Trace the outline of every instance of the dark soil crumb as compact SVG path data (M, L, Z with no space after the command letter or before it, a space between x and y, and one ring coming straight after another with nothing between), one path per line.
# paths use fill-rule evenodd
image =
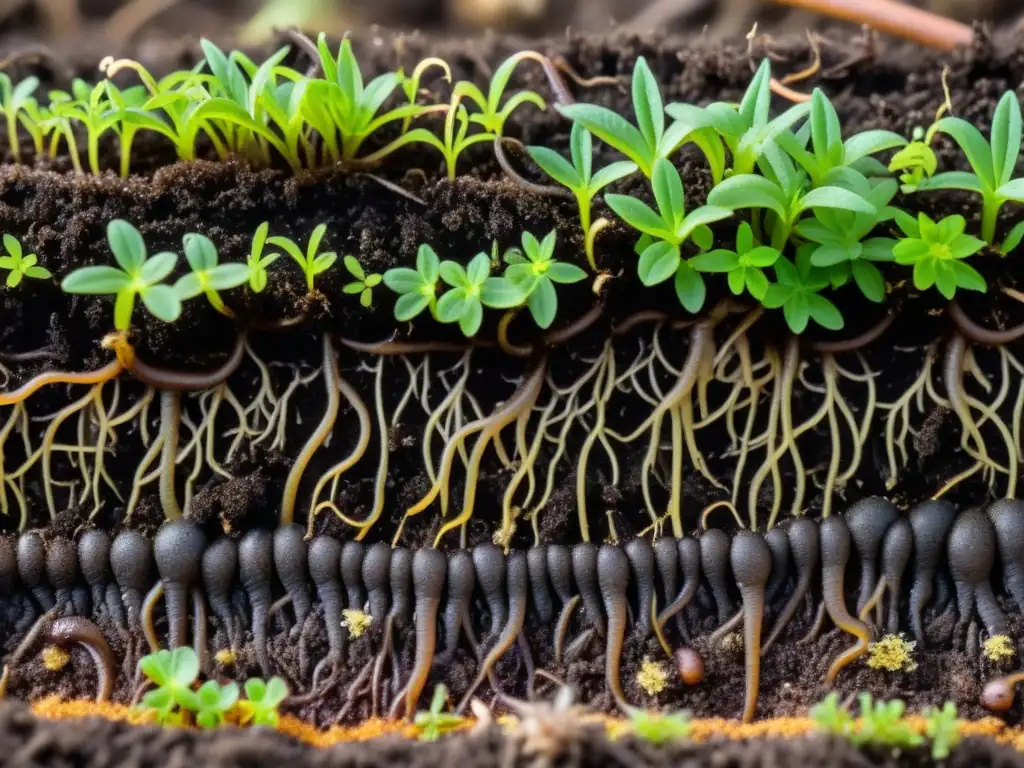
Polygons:
M349 766L367 768L399 765L413 767L457 764L469 768L562 765L572 768L598 768L682 765L691 768L775 768L780 765L819 768L866 766L926 766L935 764L923 749L899 753L859 750L842 741L823 738L712 743L658 748L626 741L612 744L597 733L584 741L567 745L566 753L551 762L523 754L518 745L494 730L475 735L449 737L437 743L423 743L390 737L368 742L347 744L322 749L306 746L274 732L226 728L213 732L133 726L95 718L52 722L36 718L24 705L0 703L0 763L7 768L70 768L80 766L117 766L121 768L146 768L150 766L209 766L215 768ZM971 738L964 741L943 764L949 768L1024 767L1024 756L988 740Z

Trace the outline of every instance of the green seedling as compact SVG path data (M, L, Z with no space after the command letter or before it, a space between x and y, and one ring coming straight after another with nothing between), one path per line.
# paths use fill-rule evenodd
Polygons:
M665 111L682 124L713 128L730 150L733 174L748 174L753 172L756 163L768 146L781 134L809 114L811 107L810 103L796 104L774 119L769 119L771 100L770 84L771 76L769 59L764 59L738 106L722 102L713 103L703 108L682 104L670 104Z
M921 190L958 189L979 193L982 197L981 238L994 247L996 224L1000 208L1007 201L1024 202L1024 178L1011 179L1021 150L1022 120L1020 103L1013 91L1008 91L1001 98L994 113L990 137L988 142L978 129L970 123L958 117L944 117L935 124L936 131L947 134L960 146L974 172L951 171L938 174L919 184Z
M502 105L501 101L515 68L526 58L539 58L538 54L531 51L524 51L511 56L501 64L492 77L487 96L473 82L461 81L455 85L453 93L468 99L476 105L480 111L469 116L470 121L481 126L485 132L495 137L503 135L504 125L515 110L525 104L532 104L542 111L547 107L545 100L537 93L530 91L522 91L510 97Z
M769 282L763 270L774 265L781 255L779 251L769 246L759 245L755 240L751 226L746 222L742 222L738 227L735 250L717 249L699 254L688 261L690 266L699 272L726 273L729 287L732 293L737 296L747 292L758 301L762 300L769 286Z
M75 270L62 281L61 288L70 294L115 295L114 318L115 329L123 332L129 329L136 298L140 298L147 310L157 318L165 322L174 322L181 314L181 302L174 288L161 282L175 269L178 256L170 252L162 252L149 256L142 236L136 228L127 221L115 218L107 225L107 238L118 267L104 265L83 267Z
M769 286L761 301L766 308L773 309L782 308L786 323L794 334L802 334L811 319L828 330L839 330L843 328L844 322L840 312L834 304L819 293L829 285L829 279L824 270L814 267L811 262L812 247L804 246L798 249L795 265L784 256L777 259L773 266L777 281Z
M1014 252L1024 238L1024 220L1013 226L1001 244L998 249L999 253L1004 256Z
M956 706L951 702L946 701L942 708L929 707L923 714L926 721L925 733L931 744L931 754L934 760L943 760L949 757L952 751L961 741L961 736Z
M224 723L226 717L235 705L239 696L239 689L237 683L231 682L222 686L212 679L201 685L196 691L183 692L180 701L182 707L193 712L196 723L200 728L211 729L218 727Z
M592 201L599 192L610 184L636 172L637 164L629 161L619 161L593 173L593 154L591 133L577 121L573 126L570 139L571 163L553 150L543 147L528 147L527 151L540 168L557 182L570 190L576 198L578 204L581 227L585 235L586 255L592 269L597 271L591 233L592 225Z
M389 269L383 276L383 281L386 286L399 295L394 308L394 317L401 322L410 321L428 307L432 315L436 316L437 294L437 285L440 278L440 261L434 249L425 243L418 248L415 270L403 267Z
M554 255L557 233L554 229L539 243L535 236L527 232L522 235L522 250L510 249L504 257L508 265L503 277L519 286L525 298L526 304L536 324L543 329L549 328L555 317L558 305L555 283L570 284L586 279L586 272L577 266L555 260Z
M889 237L867 237L879 224L891 220L897 211L888 205L897 190L897 182L892 179L881 181L873 186L859 173L842 174L837 180L849 184L849 188L873 206L877 212L873 214L829 208L820 208L814 211L814 215L797 223L794 230L799 236L814 244L811 257L812 265L826 270L833 287L837 288L847 283L852 278L865 297L874 302L882 302L885 294L885 284L882 274L875 263L893 261L893 248L897 241Z
M0 257L0 270L10 270L6 279L6 285L10 288L17 287L24 278L35 279L48 279L52 277L52 273L47 269L38 265L38 257L35 253L23 254L23 249L19 240L10 234L3 234L3 245L7 255Z
M461 102L460 94L454 93L448 108L441 140L429 132L421 140L437 149L444 157L449 180L455 181L458 158L468 147L481 143L492 142L496 136L485 132L469 134L470 120L469 112Z
M268 281L268 267L279 258L280 254L263 255L263 251L266 244L269 230L269 222L263 222L257 229L254 235L246 263L247 277L250 289L255 293L260 293L265 289Z
M795 134L786 131L777 135L777 144L809 175L813 188L838 183L842 170L853 168L872 175L886 175L886 168L871 156L883 151L907 145L906 139L892 131L876 130L866 131L855 135L844 141L838 116L833 105L820 89L815 88L811 97L809 119L803 128ZM809 138L811 146L810 152L806 147Z
M278 708L288 695L288 689L284 679L275 676L266 681L256 678L247 680L244 685L246 699L239 701L237 705L240 723L244 725L263 726L277 729L279 722Z
M897 264L913 265L913 281L917 290L927 290L934 285L945 298L952 299L958 288L983 292L988 289L984 278L972 267L965 262L967 258L981 250L985 245L983 241L964 233L966 222L964 217L958 215L948 216L937 223L925 214L920 212L917 219L903 212L897 212L894 220L905 235L892 249Z
M655 161L652 185L658 209L657 213L642 202L629 196L607 195L606 202L618 216L645 236L638 244L639 255L638 273L644 285L651 286L665 281L674 276L676 293L681 304L691 313L696 313L702 308L707 291L702 276L682 257L681 246L691 238L703 251L711 247L712 236L708 224L733 216L728 207L713 205L702 206L686 214L682 181L677 170L669 161L660 158Z
M143 657L139 662L139 668L156 688L144 694L139 707L155 711L157 722L163 724L181 724L182 718L178 708L189 708L189 704L195 705L195 694L192 687L199 674L199 662L194 650L187 646L172 650L161 650Z
M713 180L717 183L724 175L725 156L721 141L710 127L710 117L698 112L691 120L678 120L665 129L665 109L658 85L644 57L639 57L634 68L632 84L632 96L637 125L633 125L611 109L591 104L577 104L557 107L559 111L570 119L581 124L594 135L620 152L637 165L647 178L652 178L656 159L669 157L681 146L688 141L695 143L705 155L711 167Z
M890 172L899 173L900 189L904 194L910 194L916 191L924 182L935 174L938 166L938 160L922 128L914 128L913 138L911 142L894 154L887 168Z
M876 215L878 211L870 202L848 189L833 185L809 189L789 158L775 147L766 150L766 158L758 164L762 174L738 174L732 176L713 188L708 196L707 204L732 210L747 209L765 209L774 213L770 241L771 246L780 251L784 250L794 226L801 216L808 211L824 208L857 212Z
M356 258L347 254L343 259L346 270L356 279L352 282L343 285L343 292L347 294L360 294L360 304L368 309L372 304L372 290L382 282L382 275L375 273L367 274Z
M921 735L913 731L903 717L905 710L905 703L899 699L886 702L874 702L870 693L863 692L858 695L860 714L858 727L849 735L851 742L857 745L872 745L899 748L909 748L919 746L925 741Z
M300 85L300 110L303 117L322 137L327 155L332 161L345 163L354 162L365 140L390 123L414 118L439 109L411 103L398 106L381 113L382 107L402 81L397 73L384 73L365 85L349 39L343 41L335 58L331 53L324 33L318 37L317 47L324 75L323 79L306 79ZM423 141L432 134L423 129L416 129L402 134L380 149L360 160L366 163L373 163L409 144Z
M319 252L320 245L326 233L326 224L321 224L316 226L310 236L305 252L291 239L283 236L271 236L267 238L266 242L281 249L298 264L306 279L307 290L311 295L314 291L316 276L323 273L337 261L337 254L333 252Z
M103 83L109 108L114 111L110 116L113 121L113 130L119 137L120 166L119 173L122 178L126 178L130 175L132 149L135 139L140 127L131 121L126 121L122 118L126 110L134 108L141 108L148 99L146 89L140 85L130 87L123 90L118 88L112 81L106 79Z
M429 710L417 712L412 723L419 731L418 740L427 742L436 741L444 734L460 728L466 723L466 719L460 715L442 712L447 701L448 691L444 684L438 684L435 688Z
M855 720L846 708L840 705L839 693L829 693L823 701L811 707L809 714L820 730L824 731L830 734L846 738L850 737L855 727Z
M396 73L399 87L405 95L408 105L415 106L417 97L420 93L420 83L425 72L432 67L436 67L442 70L444 80L450 84L452 80L452 72L448 63L438 57L428 57L419 62L410 75L405 75L404 69L400 67ZM403 120L402 133L409 131L413 115L407 115Z
M19 123L35 140L38 154L42 143L42 129L37 120L33 119L33 115L29 105L35 103L34 94L39 85L39 78L29 77L13 85L10 77L5 73L0 73L0 111L5 119L10 152L14 163L21 163L21 152L18 129Z
M439 272L441 279L451 287L437 301L436 316L441 323L458 323L465 337L472 337L478 331L482 321L483 306L504 309L520 306L525 299L522 289L511 281L501 277L490 277L491 262L488 253L478 253L465 268L453 261L445 261L441 263Z
M629 721L631 732L639 739L650 744L659 745L685 741L689 740L692 727L691 716L686 712L663 713L641 709L630 708L629 713Z
M216 247L208 237L194 232L184 235L183 246L185 257L192 271L177 280L174 286L180 300L185 301L203 293L211 305L219 312L228 317L233 317L234 313L226 307L218 292L241 286L249 280L249 268L245 265L235 263L225 264L218 264L218 252Z

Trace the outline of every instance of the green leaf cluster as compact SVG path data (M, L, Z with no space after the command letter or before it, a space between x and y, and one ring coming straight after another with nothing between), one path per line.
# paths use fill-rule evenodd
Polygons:
M209 729L222 726L237 708L240 723L276 727L278 723L277 709L288 693L287 686L281 678L275 677L266 682L259 679L250 679L245 684L246 699L239 701L239 686L233 682L222 685L213 680L209 680L196 687L200 671L198 657L191 647L183 647L172 650L161 650L143 657L139 663L140 670L155 687L144 695L139 705L140 709L153 711L156 722L166 725L181 725L185 723L185 713L190 713L198 727Z
M629 713L630 732L637 738L652 745L660 745L689 740L692 728L692 721L688 712L678 712L664 713L642 709L630 708Z
M420 711L415 714L413 724L418 730L417 740L428 742L436 741L444 734L463 727L467 721L465 717L452 713L443 712L448 696L448 690L444 684L439 684L435 687L429 709L425 711Z
M0 257L0 270L8 270L6 284L8 288L16 288L25 278L34 279L48 279L52 277L51 272L38 264L38 257L35 253L24 254L22 246L19 240L10 234L4 234L2 239L5 255Z

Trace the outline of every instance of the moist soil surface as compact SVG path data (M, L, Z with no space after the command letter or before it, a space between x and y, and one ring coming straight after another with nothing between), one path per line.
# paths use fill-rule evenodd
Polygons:
M573 204L530 193L503 177L488 147L466 153L456 182L448 182L435 154L414 150L395 155L371 175L331 169L293 176L279 169L254 170L235 162L174 163L168 147L140 139L131 179L79 177L66 170L8 166L0 170L0 224L59 277L82 265L108 262L104 229L110 218L126 217L140 228L151 251L178 249L185 232L201 231L217 242L223 260L243 260L260 222L303 243L315 224L327 223L329 248L355 255L368 272L411 263L421 242L463 263L496 240L503 248L515 244L524 230L540 234L559 228L559 257L583 264L582 241ZM448 59L456 76L483 84L502 58L527 46L563 58L583 78L617 78L617 83L576 90L577 96L630 115L628 77L637 56L646 55L668 101L739 100L760 57L771 54L777 74L803 69L812 58L805 41L716 47L693 40L573 37L538 41L496 38L470 43L383 35L356 41L365 75L434 54ZM929 125L944 98L941 77L944 65L954 112L986 131L1001 92L1024 80L1024 52L1008 41L980 38L975 47L944 59L902 46L846 64L863 52L856 43L832 41L823 51L825 72L800 87L822 86L833 100L847 134L880 127L908 135L915 125ZM457 338L427 321L398 328L382 286L370 311L341 290L347 280L339 266L309 296L295 266L282 260L272 266L270 288L254 299L231 295L227 300L246 325L305 315L306 323L285 332L250 334L262 360L316 368L324 331L367 342L406 336L420 341ZM10 390L45 369L95 369L110 358L97 342L111 328L111 302L63 295L55 284L38 283L1 294L0 347L5 353L47 349L55 360L7 364ZM978 663L975 642L965 642L950 612L931 621L927 648L917 648L917 671L896 675L857 667L839 678L840 691L871 690L878 698L901 697L914 709L951 698L964 716L979 716L980 682L996 672ZM25 723L25 712L9 707L0 732L31 734L30 743L71 762L91 749L125 749L128 762L167 752L160 739L173 740L188 755L231 762L240 748L254 761L291 751L287 760L328 760L270 736L264 753L260 741L141 731L119 742L90 727ZM275 521L285 475L308 426L296 430L286 451L249 450L227 467L235 479L203 486L192 503L192 517L233 534ZM614 224L598 238L598 265L609 272L601 320L584 335L551 355L551 370L562 379L576 375L599 350L613 325L642 309L660 308L682 317L671 288L639 290L630 232ZM940 301L894 278L887 303L902 320L864 355L872 369L884 369L877 397L892 401L918 377L927 344L944 338L950 327ZM759 713L780 715L804 711L824 694L819 685L830 663L852 640L834 629L810 645L797 645L814 615L809 604L763 664ZM237 329L197 299L173 327L135 315L134 340L140 356L163 367L212 370L229 354ZM704 684L692 690L673 683L657 703L684 707L699 715L739 715L743 698L742 642L711 649L705 639L716 623L707 610L687 617L709 671ZM930 410L916 439L910 467L889 495L904 503L925 499L965 464L957 420L941 409ZM427 490L418 441L423 419L394 430L387 486L393 497L371 540L389 539L404 509ZM597 642L563 667L553 664L550 628L531 626L528 633L536 664L574 683L588 704L611 709L604 682L604 653ZM1014 288L1023 277L1015 261L986 254L976 261L991 285L988 296L962 302L974 319L996 329L1020 323L1024 310L995 292L996 287ZM852 764L863 758L825 741L762 747L729 745L715 765L790 763ZM608 469L593 467L593 485L622 539L646 525L637 475L643 449L622 454L623 480L616 492L601 495ZM76 674L46 672L35 660L14 671L10 691L20 697L89 695L93 684L90 662L76 650L71 661ZM479 393L484 412L509 395L529 364L483 348L476 353L469 391ZM542 541L572 543L579 539L571 475L562 474L541 524ZM554 112L525 109L510 124L509 135L567 153L569 125ZM484 541L494 532L508 472L486 463L468 544ZM350 681L380 645L372 633L350 645L348 672L331 693L299 713L320 724L334 719ZM938 216L962 212L976 230L980 205L965 195L932 193L895 202ZM885 491L885 450L873 435L848 499ZM703 202L711 180L700 157L686 148L676 159L686 186L688 209ZM844 339L876 324L885 311L848 292L836 300L849 320ZM357 520L366 516L372 497L373 466L360 470L342 492L344 505ZM622 676L631 702L646 701L634 681L641 658L656 653L653 641L630 640ZM723 494L689 472L683 491L688 530L700 509ZM560 293L559 325L580 317L598 300L585 283ZM129 434L108 464L114 479L129 488L141 443ZM512 653L496 667L507 694L526 696L521 655ZM272 638L275 662L288 674L299 665L293 638L279 626ZM442 675L455 696L466 690L476 668L466 651ZM358 367L373 360L346 353L341 365L366 399L372 398L374 376ZM320 379L308 386L294 413L309 425L323 410ZM750 332L759 349L786 343L779 319L766 318ZM387 360L386 411L392 412L407 383L400 362ZM432 539L440 521L428 513L409 526L404 542L412 547ZM700 443L720 476L728 476L724 430ZM61 387L32 396L31 413L50 414L70 401ZM154 490L146 494L131 523L150 530L161 521ZM962 504L981 503L990 490L980 479L958 485L949 497ZM373 760L429 760L405 745L374 746ZM539 69L525 64L515 85L551 95ZM70 534L84 521L88 511L68 509L48 529ZM40 485L32 484L30 526L48 523ZM966 168L950 142L938 141L940 169ZM687 345L685 328L665 344L677 366ZM113 529L121 525L123 507L105 508L96 521ZM252 373L232 388L243 403L257 391ZM345 411L336 444L355 439L354 419ZM804 418L819 402L806 394L795 399L796 418ZM511 326L516 341L536 340L528 320ZM351 530L324 516L317 529L348 537ZM633 179L616 190L650 198L643 184ZM398 645L406 669L411 661L413 641L407 634ZM259 673L245 648L235 672ZM83 738L81 744L47 735L68 727ZM807 451L824 450L826 436L810 434ZM997 358L977 353L982 370L998 370ZM311 658L320 658L327 641L311 636ZM581 760L599 763L611 758L588 747ZM715 228L720 241L731 244L735 225ZM595 168L611 162L614 153L599 147ZM975 765L997 759L978 745ZM1015 213L1007 205L999 231L1006 232ZM116 697L127 701L130 686L123 677ZM1017 614L1012 614L1012 636L1023 636ZM7 516L0 526L13 532L18 517ZM527 546L531 538L525 529L512 545ZM55 477L73 472L57 459ZM595 541L609 531L595 519ZM695 747L698 764L711 753ZM351 716L368 714L360 701ZM479 758L495 759L495 745ZM481 334L493 339L493 321Z
M860 750L841 740L818 737L788 740L722 741L657 748L632 741L610 742L597 732L584 734L587 738L567 739L562 750L549 758L529 752L518 739L512 739L493 728L477 734L450 736L437 743L423 743L391 737L324 748L309 747L280 734L257 729L241 731L229 727L214 733L130 725L97 718L57 721L36 718L23 704L5 703L0 704L0 745L8 768L92 766L119 766L123 767L208 765L220 768L288 765L300 768L307 766L428 766L454 764L477 767L548 766L620 766L624 768L677 765L735 768L801 765L810 768L838 766L924 766L936 764L925 750L896 751ZM983 738L967 738L942 763L950 768L1024 765L1024 757L1012 749Z

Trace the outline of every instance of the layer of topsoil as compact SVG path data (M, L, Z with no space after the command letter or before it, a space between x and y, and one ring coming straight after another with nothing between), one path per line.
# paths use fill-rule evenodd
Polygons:
M0 749L5 757L0 762L9 768L92 766L216 766L220 768L288 765L297 768L308 766L428 766L457 764L471 768L562 765L574 768L665 766L736 768L799 766L810 768L838 766L926 766L935 764L927 750L894 751L873 749L859 750L842 740L820 737L780 740L724 741L656 747L628 740L610 743L598 730L584 732L586 738L568 739L550 759L527 749L520 740L507 737L495 728L470 735L454 735L432 744L391 737L321 748L311 747L283 735L258 729L242 730L227 728L213 732L131 725L99 718L53 721L35 717L24 705L0 702ZM973 737L965 739L942 764L951 768L1024 765L1023 755L990 739Z
M221 247L222 259L242 259L260 221L303 242L316 223L328 224L328 247L356 255L368 271L412 263L418 244L429 241L445 257L466 261L493 241L512 246L524 229L539 234L558 226L561 258L583 262L573 205L528 194L502 177L487 148L466 154L456 183L447 182L434 153L411 150L391 158L377 173L421 198L415 202L362 175L328 169L295 177L278 170L254 171L235 163L172 164L167 148L142 140L132 179L77 177L66 172L6 166L0 172L0 231L15 233L58 276L80 265L108 262L104 227L112 217L126 217L141 229L151 250L178 249L184 232L204 231ZM457 76L483 83L500 59L525 47L563 56L583 77L619 76L622 87L601 86L577 95L629 113L628 78L637 55L647 55L669 101L738 100L764 47L749 57L743 44L714 49L697 41L567 38L538 41L433 42L384 36L358 44L365 72L414 62L428 53L447 57ZM806 84L826 88L841 115L846 133L881 127L909 134L914 125L929 124L942 99L941 72L946 63L954 111L985 129L1000 93L1024 80L1024 49L987 41L947 59L900 47ZM322 294L308 298L295 266L283 260L274 265L267 293L248 301L240 290L227 299L241 316L270 320L307 312L307 324L282 334L254 334L254 344L265 360L319 365L319 335L326 330L369 342L408 332L394 323L386 290L378 288L374 310L365 310L340 288L348 280L339 267L317 285ZM38 283L2 293L0 350L18 352L47 347L68 371L96 367L109 359L96 343L111 327L110 301L64 296L55 285ZM982 680L995 674L953 636L953 615L948 613L931 625L928 649L918 648L916 673L894 675L858 667L839 676L839 689L903 697L913 709L952 699L968 717L984 714L976 704ZM301 402L304 428L290 432L288 455L247 454L229 466L236 479L206 489L194 499L192 514L216 531L225 526L237 535L255 524L273 525L291 455L321 411L322 381L315 381ZM599 263L615 276L606 286L604 318L586 336L551 358L561 381L598 350L613 321L650 306L679 311L672 287L638 291L631 233L617 224L598 240ZM808 647L795 644L811 622L808 610L768 656L762 670L761 713L799 713L822 696L819 684L832 660L851 640L834 631ZM137 310L135 339L141 356L166 366L213 369L230 348L236 330L197 299L173 327L147 319ZM904 317L866 356L874 368L885 366L878 397L891 400L916 377L924 353L893 356L893 345L924 346L949 330L938 301L901 282L887 299ZM897 497L914 502L933 493L961 463L959 424L942 410L933 410ZM657 703L685 707L700 715L739 715L744 677L741 649L710 650L697 639L707 658L708 678L698 689L672 685ZM387 511L369 540L389 539L403 510L427 491L418 442L422 421L393 437ZM552 665L550 627L532 627L529 634L536 662L576 684L588 705L612 707L604 689L604 652L595 646L566 668ZM72 673L46 673L35 660L14 671L11 693L28 698L54 692L88 696L93 680L88 662L75 651ZM638 488L641 446L621 454L624 471L618 494L600 496L623 538L645 524ZM481 350L470 386L486 410L513 390L506 377L521 375L527 363ZM543 541L573 543L578 537L572 475L560 476L554 497L541 519ZM569 127L557 114L524 109L509 130L524 141L566 150ZM488 464L470 531L470 544L490 538L508 473ZM884 491L885 451L873 437L849 497ZM901 202L939 215L961 211L976 224L979 201L955 194L921 195ZM1024 313L992 294L964 303L978 321L997 327L1018 322ZM690 207L702 201L711 181L700 158L687 148L678 156ZM846 291L838 298L849 319L849 336L879 320L883 311ZM805 42L772 42L778 73L805 68L811 56ZM1015 286L1020 277L1017 259L977 258L992 286ZM587 284L561 290L560 322L580 316L596 301ZM138 455L137 436L127 435L109 466L115 479L129 485ZM690 530L698 510L721 494L688 474L683 497ZM632 641L622 675L632 702L646 701L633 680L640 659L656 646ZM373 483L347 483L342 502L355 518L366 517ZM521 659L512 653L497 668L509 694L525 695ZM455 696L471 681L475 665L462 650L459 661L442 671ZM327 722L340 707L346 680L302 715ZM288 676L298 653L287 632L274 629L275 661ZM425 513L402 542L414 547L434 536L439 516ZM32 413L49 414L68 401L61 387L32 397ZM380 643L376 635L351 644L349 670L358 671ZM373 377L355 370L360 360L343 352L342 367L369 400ZM152 491L132 519L151 531L161 519ZM701 436L701 445L721 477L728 477L721 441ZM754 329L757 344L783 343L784 330L775 318ZM964 503L981 502L988 489L980 483L963 483L952 498ZM824 49L826 68L859 52L849 42ZM417 339L450 337L451 332L423 320L410 331ZM11 365L11 387L54 364ZM518 82L550 95L537 68L527 63ZM941 167L961 167L963 162L947 142L939 142ZM342 445L354 436L354 418L345 410L335 439ZM55 529L71 534L86 513L69 509ZM107 507L97 521L113 529L120 525L123 509ZM690 621L703 637L717 624L706 612ZM737 764L769 754L735 745ZM605 484L607 470L592 463L594 494ZM243 653L237 674L258 674L248 654ZM603 515L593 510L594 539L604 538ZM365 459L353 479L373 477L373 462ZM31 524L47 523L45 506L35 503ZM667 349L681 362L685 331ZM406 670L414 647L409 636L400 645ZM389 384L386 399L391 410L403 392ZM233 387L241 399L252 392L252 378ZM809 399L795 403L797 417L818 405ZM648 195L635 178L619 190ZM516 338L530 336L528 321L512 326ZM599 147L595 168L611 160L613 153ZM733 224L717 228L724 243L731 243ZM529 531L523 529L512 544L529 546ZM345 527L325 522L324 529L346 537ZM311 656L318 659L325 640L316 637ZM27 486L30 500L42 498L36 483ZM314 478L328 461L325 457L306 474ZM0 522L8 530L18 525L14 515ZM1014 216L1011 204L1004 213L1003 230ZM69 470L56 460L55 477ZM128 698L123 680L117 697Z

